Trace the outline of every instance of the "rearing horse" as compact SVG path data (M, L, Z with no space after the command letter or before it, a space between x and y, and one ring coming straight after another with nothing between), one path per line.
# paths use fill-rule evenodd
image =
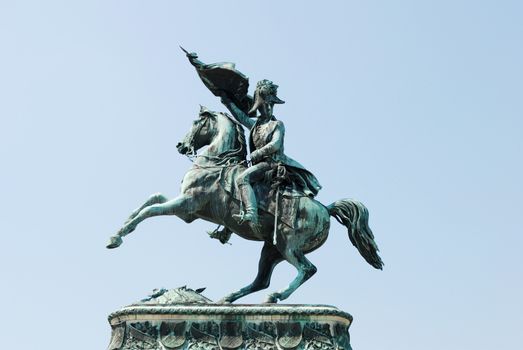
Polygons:
M111 237L107 248L116 248L122 244L122 238L135 230L139 223L150 217L164 215L176 215L187 223L199 218L221 225L245 239L264 242L259 262L258 274L251 284L224 297L220 302L232 302L244 296L268 287L274 267L285 259L297 269L298 273L295 279L281 291L270 293L265 302L273 303L287 298L301 285L316 273L317 269L304 255L320 247L326 240L329 232L331 216L348 228L350 240L367 262L377 269L381 269L383 264L378 254L378 249L368 223L368 211L364 205L354 200L344 199L327 206L307 196L300 197L298 207L299 218L294 218L293 228L287 225L278 225L277 237L273 237L275 221L273 214L260 211L260 223L261 229L257 232L253 231L247 223L240 224L231 214L240 212L240 201L224 189L221 179L227 168L244 167L246 163L246 145L243 127L226 114L205 110L193 123L191 130L177 146L178 151L182 154L196 155L196 151L207 146L196 158L192 167L183 178L180 196L170 200L161 194L154 194L141 206L134 211L117 234Z

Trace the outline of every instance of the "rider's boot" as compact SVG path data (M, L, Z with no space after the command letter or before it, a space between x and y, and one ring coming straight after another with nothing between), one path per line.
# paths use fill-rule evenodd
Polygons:
M260 231L258 216L257 203L255 194L253 188L248 184L243 184L237 189L239 190L241 199L244 206L244 210L239 214L233 215L236 219L238 219L240 224L247 222L251 228L255 233Z

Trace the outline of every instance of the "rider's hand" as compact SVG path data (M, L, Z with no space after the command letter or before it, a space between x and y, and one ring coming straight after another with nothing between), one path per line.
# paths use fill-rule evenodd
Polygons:
M251 161L252 163L256 163L262 160L262 155L260 151L258 150L256 150L252 152L250 156L251 156Z

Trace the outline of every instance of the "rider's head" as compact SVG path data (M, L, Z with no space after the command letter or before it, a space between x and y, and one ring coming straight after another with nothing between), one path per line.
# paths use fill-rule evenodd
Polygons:
M278 85L276 85L271 81L265 79L258 82L255 90L254 97L254 103L252 107L249 111L249 114L255 112L258 110L262 116L266 116L271 117L274 104L281 104L286 103L277 97L277 91Z

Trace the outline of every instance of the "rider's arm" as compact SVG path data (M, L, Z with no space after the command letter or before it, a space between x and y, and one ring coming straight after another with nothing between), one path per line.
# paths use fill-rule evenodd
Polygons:
M222 98L222 102L227 108L231 113L236 120L249 129L252 129L255 123L252 119L235 105L235 103L223 96Z
M283 148L285 128L283 122L278 120L277 125L272 135L271 141L264 146L254 151L251 155L251 157L257 158L261 159L271 155L277 152Z

